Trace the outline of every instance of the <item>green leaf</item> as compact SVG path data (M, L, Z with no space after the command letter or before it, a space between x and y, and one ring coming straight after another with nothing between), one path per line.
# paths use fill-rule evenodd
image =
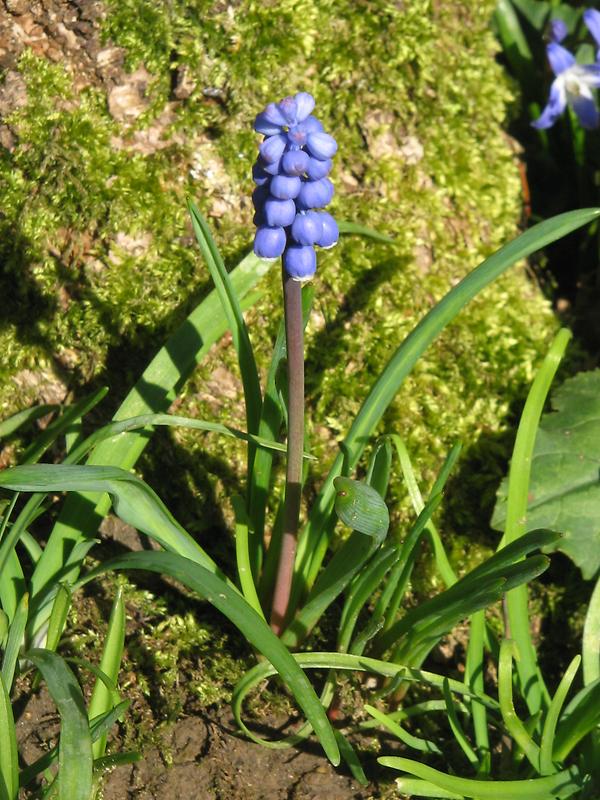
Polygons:
M22 596L9 629L6 648L3 657L1 674L5 686L8 692L11 690L15 671L18 662L19 652L23 642L24 634L28 616L29 606L29 595L26 593Z
M124 521L157 541L166 548L205 566L225 579L213 561L186 531L180 526L160 499L148 485L134 475L116 467L36 464L11 468L0 472L0 486L20 491L46 492L74 491L107 493L111 496L115 513Z
M366 237L385 244L395 244L396 240L388 236L368 227L350 222L340 221L338 227L341 234L352 234Z
M586 579L593 578L600 568L600 478L598 456L600 449L600 370L579 374L568 380L551 395L552 411L543 416L535 442L531 466L531 478L525 525L526 531L543 528L564 534L555 547L573 559ZM492 519L492 527L502 529L506 518L507 481L504 480L498 492L498 498Z
M343 523L354 530L374 538L378 545L383 542L387 534L389 526L389 512L384 500L374 488L365 483L348 478L339 477L334 480L336 492L335 511Z
M98 575L117 569L140 569L170 575L206 599L227 617L240 631L249 643L265 656L291 691L310 722L326 754L335 766L340 762L339 750L330 724L323 708L312 686L287 649L264 621L236 589L208 569L176 554L163 552L136 552L107 561L80 580L79 585L88 582Z
M53 652L41 649L33 649L24 656L29 660L41 671L61 718L61 730L59 747L58 800L90 800L93 786L93 763L91 738L83 696L76 678L63 659Z
M15 724L9 694L1 673L0 674L0 740L1 744L0 749L0 800L16 800L19 787L19 776L18 759Z
M124 645L125 635L125 612L122 587L118 587L111 611L100 664L100 668L112 683L116 684L120 668ZM102 680L96 680L88 708L88 716L90 720L102 714L109 712L119 701L118 694L110 690ZM106 734L102 734L92 745L94 759L98 759L104 755L106 747Z
M188 201L188 209L191 215L193 228L201 251L209 270L227 319L238 358L244 391L248 434L257 434L260 420L262 397L256 362L239 302L217 246L211 234L209 226L197 207L192 201ZM249 446L249 464L253 462L253 448Z
M195 367L227 329L227 324L217 292L213 290L192 312L158 352L116 412L114 420L122 420L154 412L165 412ZM81 562L74 562L70 574L64 574L65 553L73 552L76 545L87 537L93 537L103 517L111 506L107 495L77 493L67 498L31 580L32 595L50 595L49 589L56 581L57 573L63 580L76 579ZM129 469L134 465L150 440L151 431L145 430L123 434L99 444L90 455L88 463L94 465L111 465ZM251 253L230 273L229 277L238 298L248 307L256 300L257 294L249 294L271 267L272 263L259 259ZM37 631L46 619L50 610L47 604L34 610L30 625L33 632Z
M54 411L58 410L60 406L53 404L45 404L31 407L18 412L0 422L0 438L4 438L10 436L22 427Z
M387 756L378 758L378 764L412 774L448 792L480 800L553 800L570 797L581 790L582 784L577 767L544 778L512 781L485 781L466 779L447 774L413 760L400 757Z
M299 537L297 563L297 574L293 591L293 601L314 583L327 549L333 530L332 515L335 493L333 481L343 470L347 474L354 469L367 443L396 394L418 360L440 333L477 294L514 264L527 256L597 218L600 214L600 209L594 208L570 212L556 216L531 228L488 258L447 293L442 299L419 323L398 348L371 389L343 442L321 490L313 505L308 523Z

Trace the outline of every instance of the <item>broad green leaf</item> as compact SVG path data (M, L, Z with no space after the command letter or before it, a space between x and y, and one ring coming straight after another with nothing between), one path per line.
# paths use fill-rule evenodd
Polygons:
M36 464L11 468L0 472L0 486L18 491L48 492L73 491L107 493L111 496L115 513L125 522L154 539L167 549L203 565L226 580L214 562L186 531L182 528L159 498L147 484L136 476L116 467Z
M25 655L41 672L46 682L50 694L61 717L61 728L59 752L58 793L59 800L90 800L93 786L93 763L91 738L83 696L76 678L63 659L53 652L41 649L33 649Z
M339 764L339 752L332 729L321 703L303 671L299 668L291 654L265 622L235 588L208 569L176 554L164 552L136 552L107 561L81 579L79 585L88 582L100 574L117 569L140 569L169 575L199 594L218 609L235 625L250 644L263 654L291 691L313 727L328 757L334 765Z
M352 472L387 408L420 357L443 330L478 293L518 261L595 219L600 215L600 209L594 208L570 212L556 216L531 228L488 258L447 293L442 299L419 323L400 345L371 389L343 442L321 490L313 505L308 523L299 537L297 563L297 575L293 591L293 601L314 583L327 549L333 530L332 515L335 492L333 481L339 474Z
M542 528L563 533L555 547L570 557L581 570L585 579L593 578L600 568L600 477L598 461L600 450L600 369L590 372L580 373L564 382L552 395L551 402L553 410L542 417L535 442L531 467L531 478L525 525L526 531ZM501 530L506 518L507 481L503 480L492 520L492 526Z

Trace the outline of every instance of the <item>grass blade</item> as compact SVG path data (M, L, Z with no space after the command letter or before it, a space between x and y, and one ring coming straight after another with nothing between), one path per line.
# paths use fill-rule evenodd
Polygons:
M583 633L582 656L584 685L588 685L600 678L600 577L599 577L594 588L586 614Z
M398 723L376 708L366 703L363 709L384 727L392 733L406 745L422 752L429 753L441 754L440 750L434 742L414 736L407 731Z
M50 413L58 410L61 406L54 404L44 404L31 407L18 412L5 419L0 422L0 438L6 438L14 433L22 427L43 417Z
M3 657L1 673L4 685L9 693L11 690L20 650L22 645L29 611L29 596L26 592L22 597L20 601L15 614L10 625L6 647Z
M540 749L530 736L517 714L514 705L513 696L512 660L518 652L513 641L505 638L501 643L498 671L498 692L501 712L504 723L508 732L524 753L536 772L540 772Z
M325 752L334 765L340 764L339 750L330 724L319 700L307 678L290 653L261 617L254 610L237 590L206 568L176 554L164 552L136 552L110 560L95 569L79 581L79 586L100 574L117 569L140 569L170 575L209 601L236 626L249 643L265 656L293 694L312 726Z
M553 800L570 797L581 790L582 786L578 770L574 767L551 776L536 779L509 781L485 781L462 778L450 775L410 759L399 757L386 756L377 759L381 765L410 773L448 792L454 792L459 795L480 800L538 800Z
M581 661L581 656L577 655L572 661L561 680L549 707L542 733L540 748L540 775L550 775L555 771L553 763L553 749L557 724L560 713Z
M477 771L479 764L479 760L468 740L463 730L457 715L456 710L447 679L446 679L443 686L444 698L446 704L447 718L451 729L455 739L464 753L471 766Z
M481 610L471 616L469 638L466 661L465 683L471 691L477 693L484 690L484 646L485 624L485 610ZM488 729L487 711L485 706L475 703L470 705L474 736L480 760L479 775L488 775L491 767L491 756Z
M308 523L299 539L295 593L296 598L313 584L327 549L332 531L332 510L335 491L332 480L339 475L352 472L366 444L401 385L420 357L440 333L457 315L467 303L511 266L527 256L597 218L600 214L600 209L583 209L556 216L531 228L488 258L446 294L444 298L426 315L398 348L371 389L341 446L341 452L335 460L315 502Z
M338 224L340 234L349 234L361 236L386 244L395 244L396 240L369 227L345 221L340 221Z
M42 673L61 718L61 728L59 752L58 793L59 800L90 800L93 786L93 769L92 744L83 695L75 676L60 656L47 650L35 649L28 652L26 656Z
M262 618L266 620L257 592L250 559L249 544L249 523L244 502L240 496L234 496L232 500L235 516L235 546L238 577L243 596L249 604Z
M559 762L563 761L583 738L600 724L600 678L579 691L567 707L560 719L553 748L553 759Z
M15 724L9 694L1 673L0 674L0 740L3 744L0 748L0 800L16 800L19 788L19 771Z
M499 548L523 536L525 530L532 459L535 440L544 405L553 379L571 336L570 330L562 329L556 336L535 378L528 395L518 427L509 472L505 530ZM537 656L531 637L528 606L528 592L525 584L508 593L506 599L511 638L516 644L520 658L517 667L523 694L532 717L549 703L549 694L537 662Z
M111 611L100 664L100 669L113 684L117 683L123 652L125 637L125 612L122 587L118 587ZM108 712L119 703L118 693L110 691L103 681L96 679L94 687L88 708L88 716L90 720ZM106 733L103 733L92 745L93 758L97 759L104 755L107 741Z
M166 412L187 378L213 345L228 330L217 291L213 290L192 312L158 352L115 414L114 420L122 420L150 413ZM69 496L51 533L39 563L32 577L32 592L36 594L47 593L64 565L64 554L72 552L77 543L94 536L103 517L110 509L110 501L107 495L77 493ZM144 431L125 433L116 438L101 442L90 455L88 463L94 465L112 465L127 469L132 468L150 440L151 431ZM246 298L243 302L248 306L257 299L250 292L271 267L270 263L250 254L233 270L229 277L238 298ZM50 613L47 605L35 610L30 621L32 631L37 631ZM74 563L71 575L73 580L77 575L81 564Z
M220 300L231 331L234 345L238 358L244 392L248 434L258 434L262 402L262 396L256 363L247 328L244 321L238 298L230 280L217 246L212 236L208 224L193 201L188 201L188 209L191 216L193 228L201 251L209 270ZM254 448L249 445L248 452L249 466L248 475L252 470Z

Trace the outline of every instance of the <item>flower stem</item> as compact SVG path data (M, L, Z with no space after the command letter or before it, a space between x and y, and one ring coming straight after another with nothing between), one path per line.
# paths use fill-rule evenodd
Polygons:
M297 542L301 496L304 435L304 370L302 296L302 286L300 282L291 278L283 270L283 279L288 381L288 426L286 480L284 506L284 523L278 567L273 597L271 617L271 627L279 636L282 632L286 621L293 577Z

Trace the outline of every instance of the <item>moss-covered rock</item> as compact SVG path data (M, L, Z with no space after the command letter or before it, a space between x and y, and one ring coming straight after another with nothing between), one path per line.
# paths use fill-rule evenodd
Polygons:
M311 439L323 469L374 379L401 339L452 284L516 232L520 206L518 171L502 123L510 94L494 55L496 48L487 24L493 3L435 2L386 3L337 0L326 7L312 0L227 4L197 0L106 0L85 33L66 20L74 50L84 38L89 65L72 70L26 48L8 74L23 90L6 115L1 163L0 247L3 320L0 332L0 407L2 415L50 394L77 392L102 379L111 385L113 408L167 333L208 289L208 276L192 240L184 206L185 195L193 195L210 219L228 264L233 266L252 241L249 170L257 147L251 119L266 102L303 89L316 95L318 113L340 144L333 177L337 191L333 208L338 217L375 227L397 238L393 248L350 237L321 257L307 347ZM510 405L521 396L554 325L547 303L518 268L484 292L432 347L406 383L383 425L404 435L423 477L429 480L451 442L459 438L469 444L504 430ZM214 494L215 503L240 479L236 445L205 455L205 441L179 432L170 437L171 455L161 455L160 468L181 469L180 497ZM187 384L179 411L244 424L232 351L220 345ZM262 298L247 318L264 368L280 314L279 280L273 269ZM493 482L493 469L478 464L476 474L464 480L479 494ZM193 531L207 526L187 502L179 514ZM468 514L459 524L473 525Z

